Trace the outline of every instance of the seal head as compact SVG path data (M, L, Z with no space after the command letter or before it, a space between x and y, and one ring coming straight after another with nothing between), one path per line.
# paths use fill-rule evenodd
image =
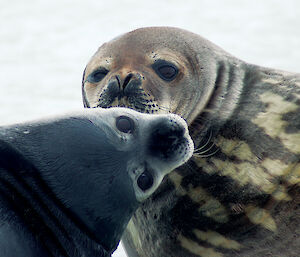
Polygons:
M83 99L85 107L99 107L124 106L135 109L141 112L154 113L168 112L179 113L190 123L198 114L197 110L204 107L213 90L212 85L216 77L217 64L214 55L208 53L219 50L218 48L196 34L173 28L165 28L150 28L133 31L102 45L87 65L83 79ZM184 37L186 42L181 42ZM199 59L203 60L199 64Z
M1 198L0 205L5 211L0 216L1 222L7 214L14 221L0 228L0 232L11 239L11 244L0 244L0 253L19 253L27 245L33 245L32 249L26 250L29 256L62 256L80 256L84 255L95 256L107 256L115 250L131 216L141 203L155 191L166 174L189 159L193 152L193 143L189 137L186 122L175 114L156 116L138 113L124 108L112 108L110 109L89 109L79 113L21 124L17 124L1 128L0 133L1 142L0 177L1 187L0 194ZM24 209L33 215L24 215ZM9 205L19 206L16 210ZM18 246L15 249L13 241ZM21 246L18 242L25 242Z

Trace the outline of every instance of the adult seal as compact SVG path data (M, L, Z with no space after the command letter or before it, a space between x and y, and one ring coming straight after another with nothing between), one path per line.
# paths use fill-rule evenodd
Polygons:
M197 149L191 161L172 172L156 193L139 208L130 222L123 240L130 257L181 257L271 256L299 256L300 252L300 188L300 75L249 64L232 56L210 42L195 34L181 29L166 27L153 27L140 29L124 34L101 46L86 66L82 89L84 105L88 107L98 107L125 106L142 112L153 113L177 113L189 123L189 129Z
M148 115L122 108L110 108L112 109L85 110L78 113L20 124L16 124L0 128L0 256L7 257L87 256L108 257L115 250L131 216L139 205L154 192L166 174L186 161L193 153L193 143L188 133L186 122L176 115Z

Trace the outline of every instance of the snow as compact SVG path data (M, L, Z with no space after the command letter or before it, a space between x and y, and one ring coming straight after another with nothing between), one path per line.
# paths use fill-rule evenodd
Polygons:
M0 124L11 123L82 108L81 91L81 79L83 70L88 60L101 44L121 34L139 27L150 26L171 26L180 27L198 33L239 58L256 64L300 73L300 2L296 0L260 0L187 0L183 1L175 0L154 0L150 1L134 0L115 1L87 0L83 1L75 0L28 0L24 1L12 0L8 1L0 0L0 77L1 81L0 90ZM120 246L113 257L126 256Z

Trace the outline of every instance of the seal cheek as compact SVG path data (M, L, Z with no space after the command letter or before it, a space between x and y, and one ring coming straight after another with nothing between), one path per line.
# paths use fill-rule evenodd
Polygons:
M97 107L98 101L98 97L100 94L103 88L104 87L97 84L93 84L88 82L85 82L83 85L82 90L83 96L83 100L85 104L85 107Z

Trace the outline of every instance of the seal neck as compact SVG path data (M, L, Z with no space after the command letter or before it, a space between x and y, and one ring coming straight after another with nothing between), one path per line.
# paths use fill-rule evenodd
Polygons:
M110 256L102 246L97 243L93 235L79 221L75 219L57 198L42 179L36 169L30 162L26 160L22 154L6 142L0 140L0 194L1 202L6 202L13 210L15 215L19 218L24 225L24 230L28 229L28 232L34 234L38 241L37 243L43 245L46 252L53 256L83 256Z
M212 87L211 94L205 106L199 115L195 118L191 124L192 138L198 140L202 138L208 134L212 131L214 135L218 133L219 129L228 121L233 114L239 101L243 87L243 81L245 74L242 68L241 69L242 62L236 59L228 61L219 61L216 68L216 74L214 82L214 86ZM199 141L194 143L198 145Z

